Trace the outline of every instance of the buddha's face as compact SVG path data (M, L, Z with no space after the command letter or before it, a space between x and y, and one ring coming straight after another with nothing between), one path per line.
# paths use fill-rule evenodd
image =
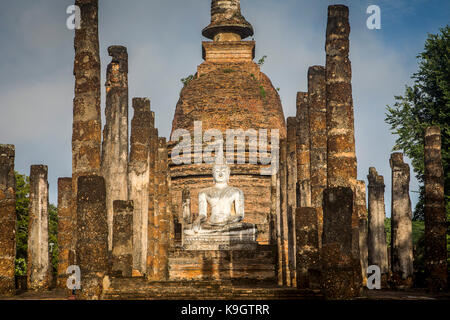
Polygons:
M230 174L230 169L228 166L224 165L214 165L213 170L213 177L215 182L217 183L221 183L228 182L228 181Z

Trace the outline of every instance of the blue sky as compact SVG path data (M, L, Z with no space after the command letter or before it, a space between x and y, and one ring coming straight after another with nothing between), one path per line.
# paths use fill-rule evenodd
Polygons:
M335 2L322 0L311 1L293 0L241 0L242 13L255 29L256 51L257 59L264 55L268 56L262 70L270 77L275 87L279 87L286 118L295 115L296 91L306 91L307 85L306 78L308 66L325 64L325 34L328 5L340 3L350 6L351 34L351 58L353 69L353 93L355 113L356 146L358 161L358 179L366 180L369 166L374 166L386 179L386 211L390 215L390 171L388 159L395 140L384 121L385 105L394 103L394 95L403 94L405 84L411 84L410 76L418 69L416 57L422 49L428 33L436 33L449 22L450 2L445 0L371 1L360 0ZM16 168L19 172L29 174L31 164L45 164L49 166L50 201L57 204L57 178L71 176L71 140L73 85L73 31L66 29L66 9L74 0L19 0L11 1L1 0L0 23L0 143L16 144ZM106 53L109 45L124 45L128 47L130 97L149 97L156 116L156 123L161 135L168 137L181 85L180 79L196 72L196 68L201 62L201 29L210 23L210 0L100 0L99 25L102 66L102 87L105 79L106 66L110 60ZM366 9L371 3L381 7L382 30L368 30ZM417 181L412 179L411 190L418 190ZM104 110L104 92L101 106ZM414 204L417 196L412 193Z

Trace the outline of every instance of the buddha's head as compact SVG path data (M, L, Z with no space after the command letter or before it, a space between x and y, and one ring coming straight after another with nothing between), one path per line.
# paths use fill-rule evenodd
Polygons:
M215 183L226 183L229 181L230 173L230 168L227 164L225 160L226 159L220 159L223 161L218 161L213 165L212 172Z

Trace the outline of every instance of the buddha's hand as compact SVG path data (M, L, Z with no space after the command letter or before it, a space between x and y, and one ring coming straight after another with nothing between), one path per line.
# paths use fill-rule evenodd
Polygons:
M193 226L192 228L195 233L198 233L201 227L201 223L202 221L201 217L199 217L194 221Z
M237 223L243 220L242 216L231 216L228 221L228 223Z

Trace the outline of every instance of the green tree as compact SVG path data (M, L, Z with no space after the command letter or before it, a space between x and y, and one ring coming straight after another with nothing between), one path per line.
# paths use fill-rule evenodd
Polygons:
M429 34L425 44L424 51L417 56L419 63L418 73L413 74L412 78L414 82L412 86L406 86L405 96L395 96L396 102L392 107L388 106L385 120L391 127L391 131L398 136L393 150L403 151L411 160L414 171L421 186L419 200L414 211L414 221L424 221L424 137L424 130L431 125L436 125L441 128L442 150L442 160L444 171L444 182L447 222L447 248L449 252L449 272L450 270L450 149L450 36L450 26L446 25L438 34ZM423 261L424 243L423 238L415 245L414 265L417 278L423 277L424 265Z
M29 194L30 188L29 183L29 179L26 175L22 175L15 171L16 187L16 212L17 222L16 245L16 263L15 261L16 269L16 275L21 276L26 275L27 244L28 234L29 206Z
M446 208L448 221L450 217L450 129L450 28L447 24L445 28L440 29L440 33L428 35L423 52L417 56L419 60L419 71L412 76L415 84L406 87L405 96L396 96L394 106L387 106L386 121L391 127L391 131L398 136L393 150L404 152L411 160L414 171L418 180L422 185L419 199L414 215L415 220L424 220L424 190L423 186L424 164L424 146L423 137L425 128L431 125L440 125L442 136L442 157L445 179L445 188Z
M49 243L50 245L49 250L51 250L51 252L53 272L55 274L57 273L58 257L58 245L57 240L58 228L58 224L57 207L50 203L49 208Z

